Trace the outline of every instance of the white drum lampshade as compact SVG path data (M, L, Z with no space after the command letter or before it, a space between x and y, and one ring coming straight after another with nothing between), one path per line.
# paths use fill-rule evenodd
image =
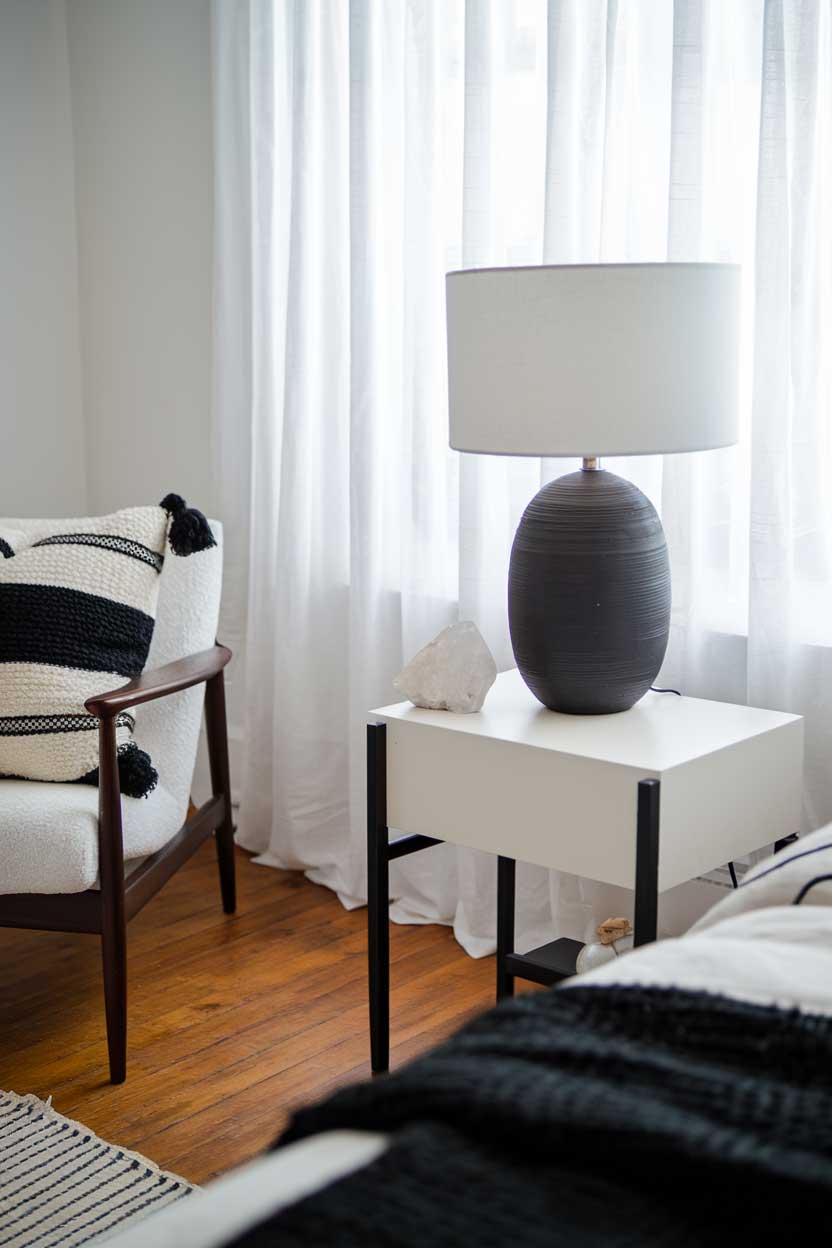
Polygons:
M632 455L713 449L736 442L738 266L721 264L626 264L482 269L447 274L448 349L451 447L461 451L540 456Z
M648 690L661 665L669 636L670 576L665 538L655 508L633 484L600 469L596 457L697 451L731 445L737 438L738 316L740 270L736 265L651 263L482 269L449 273L446 280L451 447L461 451L509 455L582 457L584 468L546 485L527 507L514 540L509 576L509 622L517 665L534 694L550 708L575 713L608 713L628 709Z

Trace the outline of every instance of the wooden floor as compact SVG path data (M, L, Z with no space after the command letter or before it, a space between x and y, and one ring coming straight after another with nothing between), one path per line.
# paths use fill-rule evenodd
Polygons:
M332 893L305 880L301 874L255 866L238 850L239 907L231 919L221 913L213 845L208 842L129 926L129 1018L127 1083L115 1088L107 1082L99 941L94 937L0 930L0 1089L50 1096L59 1112L83 1122L104 1138L146 1155L198 1184L255 1154L276 1136L292 1107L369 1074L366 983L366 910L346 912ZM470 960L446 927L392 925L392 1067L436 1042L472 1013L493 1003L494 959Z

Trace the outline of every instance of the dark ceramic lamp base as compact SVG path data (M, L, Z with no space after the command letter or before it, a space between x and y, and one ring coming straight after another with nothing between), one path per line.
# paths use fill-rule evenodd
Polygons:
M509 576L509 621L514 655L525 682L538 699L550 709L573 714L605 714L623 711L634 705L651 686L661 666L668 641L671 597L670 571L665 536L657 512L637 486L602 469L587 467L545 485L524 511L513 542Z

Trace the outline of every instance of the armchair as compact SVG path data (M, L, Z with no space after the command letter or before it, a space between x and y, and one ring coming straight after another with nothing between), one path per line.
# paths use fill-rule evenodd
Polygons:
M85 708L99 719L99 787L0 779L0 926L96 934L101 937L110 1081L122 1083L126 1076L127 1001L127 923L211 834L215 832L223 910L227 915L235 911L235 867L223 670L232 656L230 650L215 642L222 576L222 526L211 521L218 546L186 559L167 558L162 572L156 624L146 671L133 681L88 699ZM118 780L115 716L127 708L137 708L135 740L153 756L159 773L159 785L147 799L122 798ZM203 694L212 796L188 817L187 813L198 742ZM8 526L22 531L35 530L38 538L50 533L50 521L14 520Z

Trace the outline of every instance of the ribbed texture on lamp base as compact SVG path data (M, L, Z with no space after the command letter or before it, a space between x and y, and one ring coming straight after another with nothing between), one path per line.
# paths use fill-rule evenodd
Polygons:
M635 485L605 470L570 473L543 487L525 510L513 542L509 576L509 621L515 660L529 689L548 708L574 714L603 714L627 710L649 689L662 664L668 640L671 597L670 571L665 539L660 520L650 501Z

